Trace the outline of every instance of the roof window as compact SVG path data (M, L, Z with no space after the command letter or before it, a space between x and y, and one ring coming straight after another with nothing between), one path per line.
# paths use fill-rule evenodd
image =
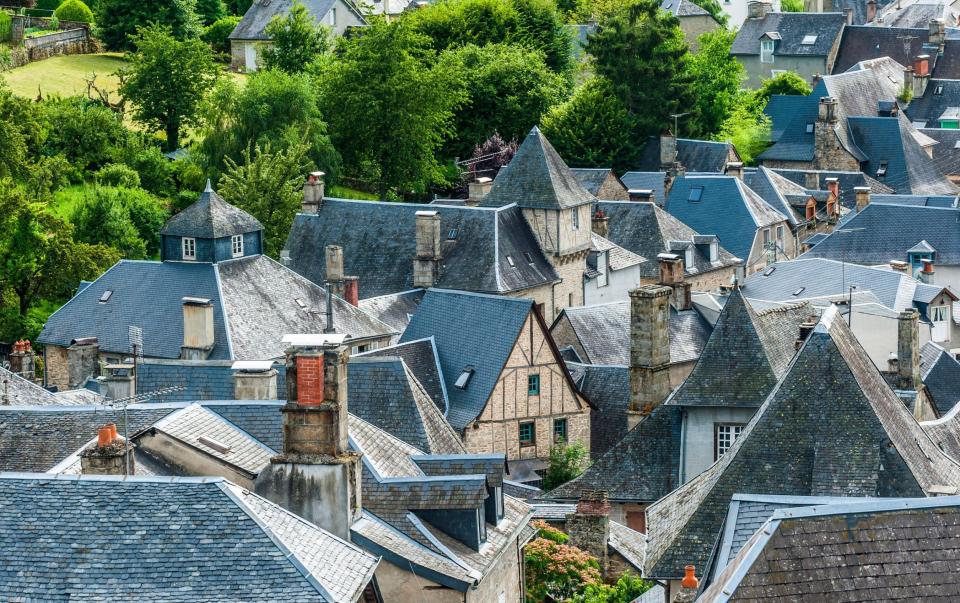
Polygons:
M526 259L529 264L533 264L534 260L530 252L524 252L524 255Z
M688 196L688 202L700 202L702 198L703 188L702 186L699 186L690 188Z
M307 306L302 299L298 298L295 298L295 302L301 309L305 309Z
M197 442L222 454L227 454L231 451L231 447L215 439L205 436L199 436Z
M776 266L771 266L764 271L763 274L764 277L767 277L771 275L775 272L776 268Z
M98 301L98 302L102 304L108 302L111 297L114 291L110 290L105 290L100 297Z
M806 122L806 133L813 133L814 131L814 125L812 122L808 122L807 124Z
M458 230L457 228L453 228L448 231L447 238L449 240L454 240L457 238L458 234Z
M882 178L886 176L888 163L887 161L881 161L878 169L876 173L877 177Z
M791 294L794 296L799 296L805 289L805 287L800 287Z
M514 260L511 255L507 255L506 258L508 263L510 267L515 267L515 263Z
M937 85L934 91L934 95L942 95L943 91L943 85Z
M461 390L465 390L471 378L475 371L473 367L469 366L465 367L456 380L454 386Z
M811 45L815 44L818 38L818 34L808 34L804 36L801 42L801 45Z

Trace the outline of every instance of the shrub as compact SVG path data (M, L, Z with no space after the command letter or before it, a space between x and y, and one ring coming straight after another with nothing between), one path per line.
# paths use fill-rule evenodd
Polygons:
M544 521L540 520L531 522L531 526L539 531L538 537L548 540L557 544L566 544L569 538L567 534L553 527Z
M98 184L106 186L118 186L130 188L136 188L140 186L140 178L138 173L133 169L125 165L119 164L108 164L99 170L96 174L96 180Z
M543 538L537 538L528 544L524 551L528 603L540 603L546 601L565 601L580 594L591 585L600 584L599 562L594 557L578 548L562 544Z
M81 0L66 0L54 11L54 17L62 21L70 21L86 23L93 23L94 19L91 9Z
M569 446L562 442L551 448L549 458L549 466L543 480L543 488L549 491L579 476L589 465L589 452L581 442L575 442Z
M10 39L12 27L12 21L11 16L6 12L0 9L0 42L8 41Z
M214 51L218 53L230 53L230 47L229 36L240 21L242 17L233 16L230 16L219 19L204 29L204 33L201 35L201 39L211 46Z
M13 57L11 49L0 45L0 72L2 72L11 69L13 65Z

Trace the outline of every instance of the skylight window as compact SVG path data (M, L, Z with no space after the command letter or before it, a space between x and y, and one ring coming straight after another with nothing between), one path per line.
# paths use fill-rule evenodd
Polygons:
M805 287L800 287L799 289L795 290L792 294L793 296L797 296L801 294L805 289Z
M774 273L776 269L776 266L771 266L764 271L763 276L767 277Z
M465 367L455 382L454 386L461 390L465 390L471 378L475 371L473 367Z
M302 299L298 298L295 298L295 302L301 309L305 309L307 306Z
M811 45L815 44L818 38L818 34L808 34L804 36L801 42L801 45Z
M99 303L106 303L111 297L114 291L110 290L105 290L99 299Z
M231 447L215 439L205 436L199 436L197 442L222 454L226 454L231 451Z
M703 188L701 185L696 187L692 187L689 192L688 197L688 202L700 202L702 198Z
M885 177L887 173L888 161L881 161L878 169L876 175L881 178Z
M514 260L511 255L507 255L506 258L508 263L510 267L515 267L515 263Z
M530 252L524 252L524 255L526 259L529 264L533 264L534 260Z
M806 124L806 133L810 134L814 132L814 124L811 122Z
M934 91L935 96L936 95L942 95L943 91L943 85L937 85Z
M447 238L449 240L454 240L457 238L458 234L458 230L457 228L453 228L448 231Z

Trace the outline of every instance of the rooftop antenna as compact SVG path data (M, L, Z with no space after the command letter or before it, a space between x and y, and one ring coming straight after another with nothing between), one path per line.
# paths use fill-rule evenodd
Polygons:
M689 112L679 113L669 115L674 119L674 136L679 137L678 125L678 121L680 117L686 116L690 114Z
M129 476L130 470L130 460L129 455L130 451L129 438L129 424L127 410L128 405L131 404L145 401L159 396L184 390L184 385L163 388L127 397L109 401L107 404L115 409L119 409L123 410L124 426L125 454L124 455L124 477Z
M911 47L911 41L918 38L918 36L912 36L904 34L898 34L897 39L903 43L904 55L908 63L911 61L910 53Z
M137 375L138 364L143 361L143 332L142 328L132 325L128 325L128 334L129 350L133 358L133 376L136 381Z
M325 327L323 333L328 334L336 333L333 323L333 309L332 296L330 283L328 280L325 285L326 297L326 316Z

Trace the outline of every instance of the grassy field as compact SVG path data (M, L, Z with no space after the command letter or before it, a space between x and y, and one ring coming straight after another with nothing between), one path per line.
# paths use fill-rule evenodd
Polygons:
M326 194L326 196L337 198L368 200L378 200L378 197L374 194L340 185L330 185Z
M40 90L44 96L53 95L68 96L76 94L86 95L86 78L96 72L98 86L105 86L114 92L119 83L116 77L110 75L126 64L120 53L103 53L105 54L59 56L31 63L0 75L8 83L15 94L35 98Z

